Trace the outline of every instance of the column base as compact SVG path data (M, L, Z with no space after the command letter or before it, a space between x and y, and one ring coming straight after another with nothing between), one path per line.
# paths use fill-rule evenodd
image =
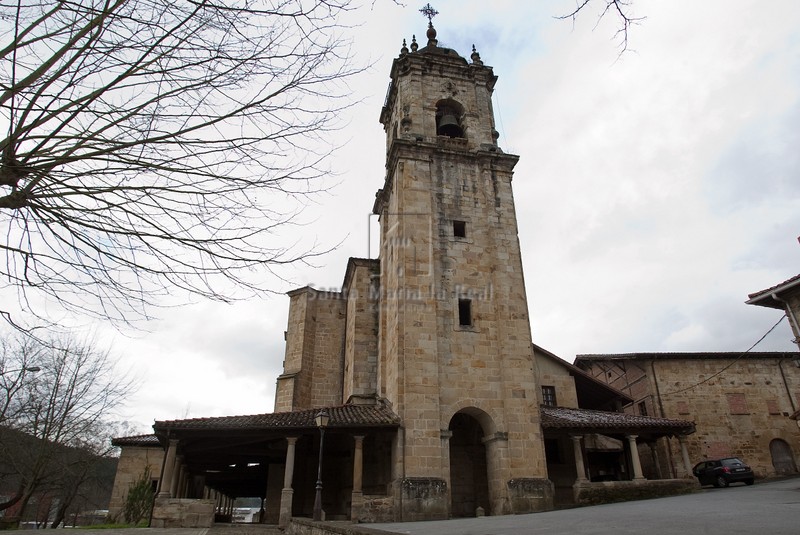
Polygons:
M291 520L292 516L293 489L289 488L284 488L281 492L280 512L278 526L284 528L288 526Z

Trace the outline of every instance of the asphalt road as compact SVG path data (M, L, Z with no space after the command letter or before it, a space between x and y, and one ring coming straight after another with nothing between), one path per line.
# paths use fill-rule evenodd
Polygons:
M505 535L560 534L580 535L607 534L620 535L649 533L654 535L735 534L778 535L800 535L800 477L748 486L737 484L725 489L706 488L695 494L682 496L562 510L543 513L424 522L380 524L368 524L372 528L398 534L423 535Z

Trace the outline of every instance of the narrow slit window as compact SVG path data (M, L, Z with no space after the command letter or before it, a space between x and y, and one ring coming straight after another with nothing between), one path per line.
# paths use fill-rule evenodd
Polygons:
M466 326L472 326L472 307L471 300L467 299L458 299L458 305L459 325L463 327Z
M453 223L453 233L454 237L461 238L466 238L466 222L462 221L454 220Z

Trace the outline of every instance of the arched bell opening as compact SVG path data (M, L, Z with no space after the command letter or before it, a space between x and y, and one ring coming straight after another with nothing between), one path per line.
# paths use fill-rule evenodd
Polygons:
M437 103L436 112L436 129L437 135L453 138L464 138L464 129L461 121L463 116L463 107L455 101L448 99Z

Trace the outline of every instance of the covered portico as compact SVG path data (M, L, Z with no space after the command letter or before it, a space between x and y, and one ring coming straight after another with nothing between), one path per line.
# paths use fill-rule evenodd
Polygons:
M680 443L681 459L677 461L683 464L684 473L691 474L691 464L683 437L695 432L695 424L689 421L633 415L624 413L570 408L542 406L541 411L549 474L556 488L556 499L564 503L582 503L584 495L603 491L599 489L630 487L632 481L641 490L648 486L648 481L672 479L672 474L663 472L659 456L658 441L677 437ZM653 475L648 480L644 474L640 457L641 445L647 445L651 459ZM659 482L650 486L665 486Z
M320 431L314 418L323 408L330 418L326 428L322 459L322 507L328 518L360 520L366 501L376 496L385 498L390 475L391 445L399 426L399 418L387 407L379 403L372 405L348 405L279 413L161 421L154 423L155 434L166 451L153 516L153 527L162 527L232 521L234 499L244 497L261 498L261 513L258 517L261 523L287 525L291 516L312 516L320 448ZM184 512L191 503L209 505L193 509L193 518L187 519ZM212 517L197 520L197 514Z

